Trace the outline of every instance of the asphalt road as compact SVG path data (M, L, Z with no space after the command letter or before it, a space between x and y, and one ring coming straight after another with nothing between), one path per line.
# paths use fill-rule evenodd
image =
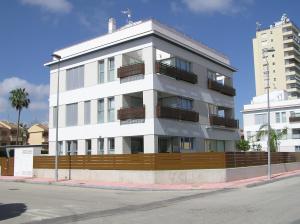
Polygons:
M147 223L198 223L225 223L236 224L253 223L257 224L282 223L300 224L300 177L294 177L257 187L211 191L126 191L57 186L21 183L0 182L0 223L41 223L45 224L56 223L126 223L131 224L136 223L140 224Z

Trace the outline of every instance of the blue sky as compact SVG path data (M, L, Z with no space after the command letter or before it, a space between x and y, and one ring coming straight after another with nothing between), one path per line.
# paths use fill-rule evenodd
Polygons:
M238 69L234 79L234 83L237 90L236 103L236 117L242 121L241 111L243 105L249 103L255 92L252 46L252 39L255 35L255 24L258 20L265 27L280 19L284 12L300 27L300 0L169 0L78 0L2 0L0 6L0 119L16 120L16 112L11 109L7 101L9 91L14 88L24 86L28 89L32 100L31 107L23 112L21 119L26 122L39 121L43 122L48 120L48 105L49 71L42 65L47 61L54 50L104 34L107 30L107 21L110 16L116 18L118 26L125 25L126 17L119 12L129 7L133 13L133 20L144 20L152 17L183 32L187 35L225 54L230 58L232 65Z

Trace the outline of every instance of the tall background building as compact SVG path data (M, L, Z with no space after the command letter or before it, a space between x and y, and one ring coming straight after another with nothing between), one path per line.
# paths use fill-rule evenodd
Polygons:
M265 62L262 52L264 48L274 48L275 52L270 52L266 55L268 59L270 76L270 91L279 90L287 90L289 98L300 98L300 29L288 18L286 14L283 14L280 21L276 22L267 29L261 29L258 23L256 36L253 40L254 61L255 71L256 93L256 97L265 93L264 70Z

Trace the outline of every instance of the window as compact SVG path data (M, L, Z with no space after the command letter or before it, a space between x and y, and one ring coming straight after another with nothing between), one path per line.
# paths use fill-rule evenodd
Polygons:
M262 125L267 123L267 114L265 113L261 114L255 114L255 124L258 125Z
M99 61L98 68L98 83L104 83L104 60L100 60L102 61Z
M282 121L281 119L282 123L284 123L286 122L286 112L281 112L281 117Z
M225 142L224 140L220 140L206 139L205 142L205 148L207 152L225 152Z
M63 153L63 141L59 141L58 144L58 149L59 155L62 155Z
M115 63L114 58L109 58L108 61L108 82L114 81L115 77L114 76L115 70L114 72L115 68Z
M65 149L67 150L66 153L68 155L77 155L77 140L72 140L70 141L66 141L67 148Z
M295 152L300 152L300 145L296 145L295 148Z
M110 97L112 98L108 98L108 120L109 122L113 122L115 119L115 108L114 97Z
M160 103L164 106L175 108L178 108L186 110L192 110L193 106L193 100L181 97L175 96L171 97L167 97L163 98L160 99Z
M97 110L98 116L97 114L98 118L98 123L104 123L104 99L99 99L98 102L98 112Z
M66 126L76 126L78 122L77 123L78 119L78 104L76 103L72 104L70 104L66 105Z
M278 112L277 111L275 115L276 117L276 123L280 123L280 113Z
M113 138L108 138L108 148L109 152L114 152L115 148L115 139Z
M181 149L186 150L192 150L193 148L193 138L185 137L181 137L180 139L180 143Z
M176 67L182 70L189 72L191 71L191 63L185 60L180 58L176 58Z
M84 66L79 66L74 68L68 69L67 68L66 75L66 90L71 90L80 88L84 87Z
M85 101L84 104L84 124L90 124L91 122L91 101Z
M99 138L98 141L98 154L104 154L104 138Z
M57 106L53 107L53 128L56 128L57 124Z
M92 143L91 139L88 139L86 140L85 141L86 155L91 155L92 149Z

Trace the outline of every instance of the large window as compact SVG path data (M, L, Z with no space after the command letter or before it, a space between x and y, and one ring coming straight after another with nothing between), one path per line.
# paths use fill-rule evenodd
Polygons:
M74 68L68 69L67 68L66 77L66 90L70 90L84 87L84 66L79 66Z
M98 107L97 111L98 123L104 123L104 99L99 99L98 102Z
M277 112L275 113L276 123L285 123L286 121L286 112Z
M191 62L188 61L180 58L174 57L170 58L169 58L161 60L160 62L167 65L172 66L185 71L190 72L191 70Z
M91 101L85 101L84 104L84 124L90 124L91 122Z
M181 137L180 140L180 148L183 150L193 150L194 147L193 146L194 139L189 137Z
M225 152L225 142L226 141L222 140L206 139L205 142L205 147L207 152Z
M110 97L112 98L108 98L108 120L109 122L113 122L115 119L115 106L114 97Z
M76 126L78 122L78 104L76 103L72 104L70 104L66 105L66 126Z
M115 77L115 62L113 57L111 58L109 58L108 61L108 82L113 81L114 81Z
M267 124L267 114L265 113L261 114L255 114L255 123L256 125L260 125Z
M105 75L104 70L104 60L100 60L98 66L99 66L98 69L98 83L104 83L104 73Z
M162 98L160 99L160 103L164 106L170 107L183 109L186 110L192 110L193 106L193 100L181 97L173 96L175 97L168 97Z

